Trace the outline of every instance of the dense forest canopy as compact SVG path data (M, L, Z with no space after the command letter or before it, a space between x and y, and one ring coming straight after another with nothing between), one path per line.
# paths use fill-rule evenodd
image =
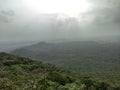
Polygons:
M72 72L59 67L57 67L54 65L49 64L45 64L41 62L37 61L34 61L28 58L26 58L20 57L5 53L0 53L0 89L3 90L120 90L120 88L119 84L115 84L107 81L106 80L102 80L98 78L93 78L87 75L84 75Z

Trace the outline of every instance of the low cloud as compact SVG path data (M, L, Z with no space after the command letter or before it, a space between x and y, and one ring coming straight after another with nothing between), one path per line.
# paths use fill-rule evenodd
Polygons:
M13 16L15 15L14 11L10 10L3 10L1 11L0 12L0 22L7 23L11 21Z
M11 7L10 10L4 8L4 9L0 11L0 40L9 40L7 39L16 40L35 40L43 39L66 38L87 38L100 36L101 37L109 35L114 36L117 34L118 35L120 35L120 11L119 13L120 7L120 1L118 0L86 0L92 4L91 10L85 13L81 13L76 16L71 17L60 13L54 14L36 14L30 11L24 7L21 8L20 5L19 6L17 1L16 5L14 2L14 6L15 10L13 12L12 8L14 8L10 5L9 7ZM8 2L9 2L9 0L5 1ZM18 9L17 4L19 7Z

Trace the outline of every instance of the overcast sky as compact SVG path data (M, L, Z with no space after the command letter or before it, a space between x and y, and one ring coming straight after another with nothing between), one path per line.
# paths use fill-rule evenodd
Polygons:
M4 41L15 40L19 41L20 40L40 40L49 39L70 38L84 38L110 36L120 35L120 0L86 0L84 3L83 0L79 0L77 3L78 0L57 0L57 2L54 2L55 0L49 4L48 0L42 1L44 0L0 0L0 41ZM56 3L59 2L58 4Z

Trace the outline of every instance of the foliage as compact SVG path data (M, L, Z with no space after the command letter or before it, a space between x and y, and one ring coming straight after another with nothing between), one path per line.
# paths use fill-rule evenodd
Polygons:
M67 41L65 42L54 42L56 43L51 42L45 43L47 42L41 42L37 44L34 44L30 46L27 46L14 50L12 53L16 55L32 58L34 59L53 64L58 65L65 68L76 71L81 73L81 72L93 75L96 77L109 80L113 82L114 83L120 83L120 44L119 42L113 43L104 42L88 41Z
M5 53L0 53L0 90L120 90L120 88L119 84L117 85L115 85L112 83L98 79L90 77L91 76L86 76L71 72L61 68L57 67L54 65L48 64L44 64L41 62L33 61L28 58L24 58L12 55Z

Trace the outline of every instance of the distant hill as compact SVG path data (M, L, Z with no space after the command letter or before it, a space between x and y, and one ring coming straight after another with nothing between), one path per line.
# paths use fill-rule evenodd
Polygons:
M0 41L0 52L9 52L15 50L17 48L18 48L30 45L34 44L38 41Z
M75 73L62 69L64 68L59 68L54 65L48 64L43 64L42 62L34 61L28 58L26 58L20 57L5 53L0 53L0 90L80 90L78 89L83 90L120 90L119 84L117 85L107 81L98 79L96 78L92 78L88 76Z
M24 47L19 49L14 50L16 51L11 52L16 55L27 57L45 62L54 64L74 70L87 73L97 74L97 76L101 76L101 75L105 77L110 77L108 78L120 81L120 47L120 43L109 43L101 42L101 43L90 41L71 41L73 42L68 42L52 43L40 42L40 43L29 46Z

